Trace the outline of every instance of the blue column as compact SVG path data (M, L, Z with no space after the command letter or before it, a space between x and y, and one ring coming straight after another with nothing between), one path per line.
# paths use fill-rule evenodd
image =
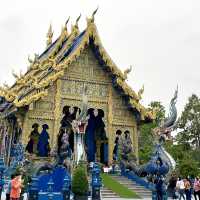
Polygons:
M99 166L95 163L94 163L92 171L92 180L91 184L92 188L92 200L98 200L102 199L100 197L100 189L102 185L101 176L100 178L100 173L101 171Z
M63 200L70 200L70 193L71 179L68 174L67 174L64 179L63 190L62 189L63 193Z

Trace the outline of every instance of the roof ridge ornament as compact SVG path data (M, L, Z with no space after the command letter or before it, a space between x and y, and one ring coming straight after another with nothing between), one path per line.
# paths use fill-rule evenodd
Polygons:
M140 101L142 98L142 96L144 92L144 83L142 87L138 92L138 95Z
M46 37L47 35L47 39L46 43L47 47L50 47L48 46L52 44L53 33L52 29L52 25L50 24L48 31Z
M81 13L77 19L76 18L76 22L75 26L79 27L78 26L78 23L81 17Z
M20 78L18 74L17 76L17 74L12 68L12 74L15 79L19 79Z
M129 77L127 75L131 72L133 67L132 66L131 64L130 67L124 70L124 78L125 80Z
M97 12L99 8L99 6L96 6L98 7L94 10L96 11L93 11L91 19L93 23L95 19L95 17L94 19L96 12L97 14Z
M68 32L67 25L70 19L70 16L69 16L65 23L64 27L62 29L61 35L64 34L64 36L68 37L66 36L68 36Z
M4 89L9 89L10 88L8 84L5 82L3 84Z
M96 14L99 8L99 5L93 12L91 17L87 18L89 17L86 17L87 24L88 26L93 23L94 23L95 18L95 14Z
M69 16L65 23L65 27L67 28L67 25L70 19L70 16Z
M79 34L79 30L78 23L81 17L81 13L76 20L75 25L72 25L71 32L72 35L76 35Z

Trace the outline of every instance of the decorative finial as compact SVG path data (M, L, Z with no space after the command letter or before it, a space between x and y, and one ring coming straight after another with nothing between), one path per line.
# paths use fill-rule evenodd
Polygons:
M97 12L99 8L98 6L92 14L91 21L94 22L94 17Z
M20 78L24 77L23 76L23 73L21 69L20 71Z
M34 53L34 63L37 63L39 59L39 54Z
M61 36L67 37L68 36L68 32L67 25L69 21L70 17L70 15L65 23L64 27L62 27Z
M127 79L127 75L132 71L132 66L131 66L125 70L124 73L125 81Z
M4 81L3 85L5 89L9 89L9 85L5 82Z
M76 25L78 28L78 23L81 17L81 13L78 18L76 20Z
M142 96L144 92L144 84L141 89L138 91L138 96L140 101L142 98Z
M67 26L67 25L70 19L70 16L69 16L65 24L66 28Z
M30 58L30 55L28 55L28 60L30 64L33 64L34 61Z
M15 79L19 79L19 76L14 72L16 71L12 70L12 74Z
M50 24L47 35L47 42L46 40L47 47L52 44L53 33L51 24Z

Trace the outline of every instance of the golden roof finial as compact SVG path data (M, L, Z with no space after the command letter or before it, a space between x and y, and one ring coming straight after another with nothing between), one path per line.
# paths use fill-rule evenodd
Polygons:
M98 6L92 14L92 15L91 19L93 23L94 21L94 17L97 12L99 8Z
M47 42L46 40L47 47L52 44L53 33L52 29L52 25L50 24L47 34Z
M124 75L125 81L127 79L127 75L132 71L132 66L130 66L130 67L124 70Z
M77 19L76 18L76 22L75 26L79 27L78 26L78 23L81 17L81 13Z
M140 101L142 98L142 96L144 92L144 84L141 89L138 91L138 96Z
M81 17L81 13L78 18L77 17L75 25L72 25L71 31L72 29L72 34L76 34L75 35L80 32L79 31L78 23Z
M33 64L34 61L30 58L30 55L28 55L28 60L30 64Z
M98 6L93 12L91 17L89 19L88 17L86 18L87 22L87 25L91 25L89 24L94 23L94 21L95 17L94 19L96 12L97 14L97 12L99 8Z
M12 74L15 79L19 79L19 77L14 70L12 70Z
M65 27L67 28L67 25L70 19L70 15L65 23Z
M34 53L34 63L38 63L39 61L39 54Z
M4 89L9 89L9 85L5 82L3 83Z
M68 32L67 25L70 19L70 15L65 23L64 28L62 28L62 34L64 34L64 36L68 36Z

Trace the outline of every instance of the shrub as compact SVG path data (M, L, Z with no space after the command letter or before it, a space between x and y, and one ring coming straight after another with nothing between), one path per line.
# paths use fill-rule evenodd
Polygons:
M83 165L79 165L78 167L77 165L77 169L76 167L73 173L72 184L72 192L76 195L82 196L87 195L88 191L88 182L86 169Z

